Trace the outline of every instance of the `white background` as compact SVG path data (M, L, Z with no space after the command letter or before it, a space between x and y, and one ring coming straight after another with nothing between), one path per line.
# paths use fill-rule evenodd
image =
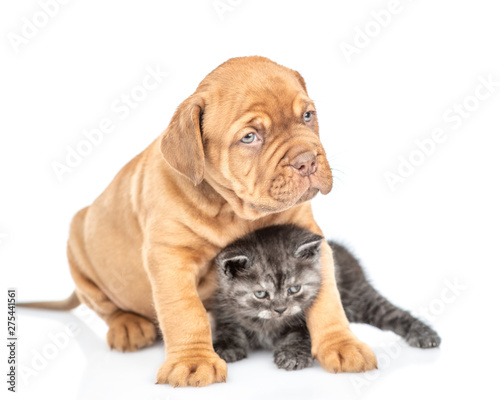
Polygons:
M378 373L330 375L317 366L300 372L277 371L268 352L252 354L249 359L230 365L228 382L202 389L179 389L153 384L156 370L163 360L162 344L131 355L107 350L104 323L83 308L67 313L18 310L18 361L25 369L18 373L17 399L94 399L283 398L376 399L499 398L496 380L498 369L498 269L499 215L500 87L492 87L487 100L470 99L482 79L500 82L500 7L495 0L460 1L402 0L391 20L377 34L373 11L387 10L388 1L240 1L220 18L211 1L70 1L45 22L38 1L2 2L0 17L3 39L1 43L0 244L2 291L5 301L8 287L18 288L18 300L57 299L66 297L74 289L64 255L69 223L75 212L93 201L125 163L142 150L166 127L176 106L192 93L204 75L231 56L264 55L303 74L318 111L322 139L334 171L335 184L331 194L313 200L315 215L327 236L347 243L362 260L376 287L397 305L426 314L443 339L440 350L410 349L393 334L358 325L352 327L380 356ZM74 149L84 138L82 131L95 128L107 117L115 127L60 183L51 164L65 161L68 145ZM401 156L407 160L418 148L414 141L429 138L435 129L443 129L447 138L427 157L412 156L422 163L392 191L384 175L397 172ZM111 109L115 101L130 92L157 66L170 74L125 118ZM341 43L353 44L358 31L369 28L372 35L349 61L341 49ZM16 47L10 42L15 35L21 35L26 20L44 24L33 37ZM475 111L453 123L442 118L449 108L465 102ZM77 331L71 338L65 329L68 325ZM3 351L1 371L8 369ZM445 288L455 284L455 294Z

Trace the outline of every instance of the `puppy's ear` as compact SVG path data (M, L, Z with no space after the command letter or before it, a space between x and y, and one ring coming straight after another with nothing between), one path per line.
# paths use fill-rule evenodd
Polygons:
M241 254L237 255L231 254L227 254L221 253L216 258L216 263L219 270L219 276L222 274L226 276L230 279L234 278L241 273L249 266L250 262L249 258L246 256Z
M319 257L321 249L321 245L324 238L319 235L313 234L311 233L306 239L299 244L294 253L295 258L302 258L311 259Z
M162 134L160 147L162 155L168 164L177 171L191 180L196 185L202 182L204 175L204 168L205 160L202 141L201 124L201 119L204 108L204 100L195 95L192 95L182 103L177 109L168 127Z
M307 90L305 81L304 79L299 72L295 71L294 72L294 73L298 80L301 85L306 93L307 95Z

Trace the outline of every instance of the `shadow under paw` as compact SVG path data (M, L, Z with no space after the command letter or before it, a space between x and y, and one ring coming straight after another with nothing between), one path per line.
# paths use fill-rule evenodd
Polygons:
M288 370L298 370L309 367L313 366L313 358L310 352L309 353L300 351L284 349L274 351L274 361L278 368Z

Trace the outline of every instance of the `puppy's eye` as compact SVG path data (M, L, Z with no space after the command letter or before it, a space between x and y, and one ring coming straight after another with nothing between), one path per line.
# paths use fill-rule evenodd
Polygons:
M297 286L294 286L288 289L288 294L291 295L297 294L301 289L301 286L299 285L295 285Z
M245 137L244 136L241 140L242 143L247 144L253 143L257 138L257 136L254 132L250 132L252 133L248 133Z
M306 123L311 121L313 116L313 112L309 111L303 114L303 119L305 123L306 121Z
M261 299L266 299L264 298L268 297L268 293L265 291L255 291L254 294L256 298Z

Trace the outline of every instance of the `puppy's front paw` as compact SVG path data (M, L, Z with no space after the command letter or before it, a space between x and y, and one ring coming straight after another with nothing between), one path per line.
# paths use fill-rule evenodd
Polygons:
M171 357L167 356L167 359L158 370L156 383L169 384L174 387L185 386L194 386L198 387L205 386L215 383L225 382L227 375L227 367L226 362L219 358L217 354L213 353L213 355L190 355L186 357Z
M282 369L289 370L299 370L313 365L313 358L311 352L304 352L299 350L295 350L291 348L282 348L284 349L279 349L274 352L274 361L277 366Z
M342 339L337 336L333 338L327 338L321 343L315 356L323 368L329 372L363 372L377 368L377 361L374 353L369 346L357 339L352 333L348 332Z

